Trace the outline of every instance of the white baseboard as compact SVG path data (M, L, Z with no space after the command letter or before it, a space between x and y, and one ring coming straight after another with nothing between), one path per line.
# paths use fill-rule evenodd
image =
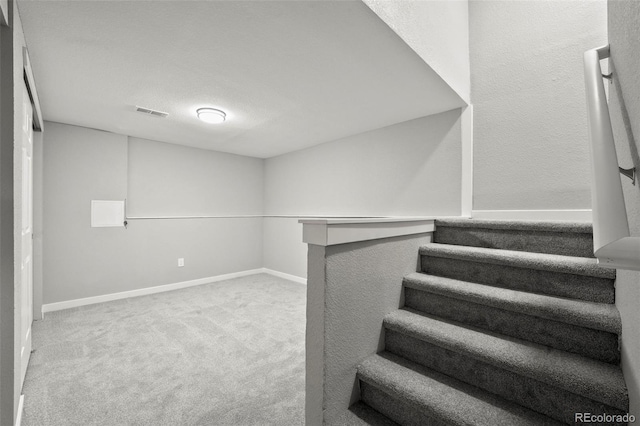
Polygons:
M306 285L307 283L307 279L293 275L273 270L267 268L263 268L263 272L271 275L289 280L295 282Z
M44 319L44 313L62 310L77 307L100 303L153 294L186 288L199 285L222 281L247 276L264 273L283 278L299 283L306 284L306 279L292 275L265 268L256 269L209 277L169 284L115 293L47 304L42 304L42 313Z
M19 400L18 409L15 426L21 426L21 422L23 413L24 405L24 394L21 394Z
M55 311L99 303L152 294L175 290L204 284L252 275L260 273L264 273L263 268L251 270L203 278L157 286L134 290L103 295L47 304L43 304L42 309L43 313Z
M587 222L592 222L592 209L577 209L573 210L472 210L471 219L511 220L529 220L552 221L564 221Z

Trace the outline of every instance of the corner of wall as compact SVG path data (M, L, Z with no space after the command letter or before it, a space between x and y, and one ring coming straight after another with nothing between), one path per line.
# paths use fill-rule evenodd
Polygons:
M473 105L469 104L466 108L463 108L461 118L461 170L462 174L461 179L461 216L471 216L473 208Z
M370 9L416 53L434 72L440 76L465 104L469 105L471 101L469 51L469 9L468 0L460 1L398 2L374 0L363 0L366 6Z

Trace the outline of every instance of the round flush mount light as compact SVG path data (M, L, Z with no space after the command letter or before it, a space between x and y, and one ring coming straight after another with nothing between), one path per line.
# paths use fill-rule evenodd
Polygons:
M198 108L197 111L197 115L199 119L205 122L215 124L223 123L226 119L226 113L220 110L212 108Z

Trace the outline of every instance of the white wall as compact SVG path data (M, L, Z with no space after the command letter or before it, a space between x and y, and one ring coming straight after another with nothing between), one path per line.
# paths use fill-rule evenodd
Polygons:
M610 87L610 113L614 130L614 137L620 165L626 168L634 166L640 171L640 75L638 71L640 67L640 26L640 3L636 1L609 1L608 7L609 31L609 40L611 47L610 71L614 74L613 83ZM630 403L630 413L640 418L640 272L618 270L616 285L616 304L622 316L622 365L629 393ZM640 185L633 186L628 179L623 178L622 182L631 232L632 236L640 236Z
M129 216L194 215L261 215L263 207L263 161L259 159L207 150L187 148L183 146L130 137L129 142L128 191L127 207Z
M468 4L467 0L433 0L429 1L417 0L390 1L385 0L362 0L371 9L423 59L444 81L448 83L465 102L469 103L470 95L469 36Z
M302 225L298 223L299 218L293 217L289 218L265 217L263 223L263 267L306 279L307 275L307 244L302 242Z
M606 44L606 1L491 1L471 0L469 4L471 76L471 97L474 107L474 210L489 210L590 209L589 162L582 57L583 51Z
M265 163L265 211L266 215L399 216L459 215L461 175L460 110L453 110L341 139L303 150L268 159ZM297 218L265 218L264 267L299 276L306 276L305 245L301 243L302 229Z
M90 228L90 200L95 199L126 199L143 214L166 214L175 212L183 214L248 214L260 211L262 202L262 160L136 139L130 142L126 136L58 123L48 123L44 139L44 304L125 291L260 268L262 264L262 218L131 220L127 228ZM185 267L177 268L177 257L185 257ZM233 167L219 168L222 161L229 161ZM234 190L215 190L220 185Z

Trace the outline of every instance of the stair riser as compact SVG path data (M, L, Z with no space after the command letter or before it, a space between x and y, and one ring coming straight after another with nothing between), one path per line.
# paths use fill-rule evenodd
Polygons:
M387 351L442 373L480 388L555 419L574 424L574 413L587 412L592 413L625 414L623 411L570 392L480 361L460 353L451 351L418 339L403 334L386 328L385 342Z
M423 425L432 426L443 426L452 425L452 422L438 420L421 411L406 401L395 398L373 385L361 380L360 382L361 396L361 400L374 409L394 421L404 426L419 426Z
M556 348L606 362L616 364L620 362L620 353L618 349L618 335L541 318L505 310L426 292L405 286L405 306L439 317L452 320L506 335Z
M363 426L367 425L384 426L401 426L368 405L361 401L359 401L352 405L345 412L335 419L331 421L324 421L324 426Z
M593 241L592 234L585 233L524 231L501 229L495 229L437 226L433 242L445 244L501 249L582 257L593 257Z
M522 291L603 303L615 303L613 280L610 279L533 269L447 258L421 255L421 271L428 274Z

